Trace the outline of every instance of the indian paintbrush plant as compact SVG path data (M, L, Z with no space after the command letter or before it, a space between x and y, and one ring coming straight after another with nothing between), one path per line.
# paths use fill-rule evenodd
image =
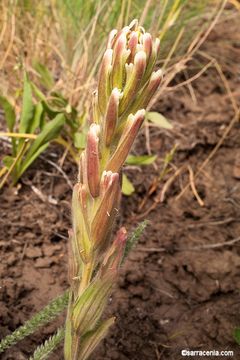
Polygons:
M112 233L115 221L118 214L121 195L121 169L128 155L145 117L145 110L150 100L157 90L161 81L162 75L161 70L154 71L159 49L159 39L153 41L150 34L134 20L120 31L114 30L109 35L107 46L101 64L98 79L98 88L93 94L91 119L87 136L86 148L80 156L78 182L73 189L72 204L72 229L69 233L69 275L70 289L64 348L65 360L86 360L114 322L114 318L102 319L103 313L117 278L125 251L127 239L127 234L125 228L120 228L112 242Z

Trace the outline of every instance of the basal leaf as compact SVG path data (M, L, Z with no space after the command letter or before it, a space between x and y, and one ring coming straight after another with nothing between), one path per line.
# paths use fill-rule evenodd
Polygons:
M5 114L5 118L6 120L7 126L10 132L12 132L15 124L16 118L15 112L13 107L8 100L4 96L0 95L0 105L2 108Z
M41 83L46 87L46 89L50 90L54 85L54 81L52 75L46 66L39 62L35 61L33 65L34 69L37 71L40 76Z
M29 166L40 154L42 152L45 150L49 143L51 141L57 138L65 122L65 118L63 114L59 114L51 121L47 123L42 131L34 141L30 148L29 149L27 154L22 165L22 168L20 172L20 176Z
M37 128L40 127L40 123L41 124L44 111L43 108L41 101L40 103L37 103L37 106L36 104L33 118L33 122L32 120L31 125L29 131L30 133L34 133Z
M24 79L23 99L22 106L22 110L20 118L19 132L22 133L28 133L30 128L31 128L31 122L33 121L34 107L33 101L32 98L32 91L30 82L26 73L25 72Z

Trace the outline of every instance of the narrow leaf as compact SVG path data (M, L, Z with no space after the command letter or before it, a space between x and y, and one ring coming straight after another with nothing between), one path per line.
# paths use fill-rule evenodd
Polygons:
M10 132L12 132L15 124L16 118L16 117L15 113L14 108L6 98L0 95L0 106L2 107L5 114L5 117L8 128Z
M31 86L35 95L40 99L38 100L45 101L46 101L46 97L42 91L32 82L31 81Z
M37 71L40 76L41 82L46 88L46 89L50 90L54 85L54 81L52 75L46 66L39 62L35 61L33 65L34 69Z
M29 132L30 133L34 133L36 129L40 126L43 114L43 108L42 103L38 103L35 107L34 115L32 121L30 125Z
M16 120L16 116L14 108L6 98L0 95L0 105L3 109L5 114L5 118L6 120L7 126L10 132L13 132L14 127ZM16 156L16 139L12 138L11 140L12 144L12 155Z
M23 166L25 168L29 166L29 160L31 164L32 163L31 159L36 152L40 149L45 145L54 139L56 139L60 132L65 122L65 118L63 114L59 114L51 121L46 124L42 131L35 140L29 149L29 150L24 161Z
M173 127L171 123L161 114L157 112L148 112L146 115L146 119L147 119L159 127L167 129L172 129Z
M126 163L129 165L149 165L153 163L156 160L157 156L155 155L145 155L139 156L129 155L126 160Z
M132 183L125 174L123 174L122 179L122 193L127 196L129 196L133 194L135 190L135 189Z
M34 105L32 99L32 94L31 85L28 78L27 74L25 72L24 79L23 99L22 108L22 110L20 119L19 132L22 133L28 133L31 126L32 118L33 120L34 109Z
M43 145L29 158L28 157L28 153L27 155L20 167L16 181L18 181L18 180L32 163L34 162L43 151L45 151L49 144L50 143L47 143ZM26 159L27 157L27 161Z

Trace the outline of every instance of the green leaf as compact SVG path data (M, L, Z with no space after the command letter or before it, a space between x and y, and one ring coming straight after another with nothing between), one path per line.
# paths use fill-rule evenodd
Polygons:
M22 110L20 120L19 132L22 133L28 133L31 126L31 122L33 121L34 107L34 105L32 99L32 92L31 85L28 78L27 74L25 72L24 77L24 82L23 97Z
M161 114L157 112L147 112L146 117L146 119L150 121L159 127L167 129L172 129L173 127L171 123Z
M32 120L31 125L29 131L30 133L34 133L37 128L40 127L41 122L44 112L43 108L42 103L38 103L35 107L34 115L33 118L33 122Z
M79 132L75 132L73 138L74 142L74 146L78 149L84 149L86 145L86 134L81 133Z
M122 191L124 195L128 196L132 195L133 192L134 194L135 189L133 185L130 180L129 180L125 174L123 174L122 181Z
M52 119L57 116L57 115L62 113L63 111L59 109L57 109L51 106L45 101L42 102L44 109L48 115L50 119Z
M236 342L240 345L240 328L236 328L235 330L234 328L234 332L233 335Z
M129 165L149 165L153 163L156 160L157 156L155 155L147 155L139 156L129 155L126 160L126 163Z
M16 181L20 178L27 169L39 156L42 152L46 150L46 149L49 145L49 142L47 142L47 143L41 146L35 152L31 157L28 156L28 152L18 171L18 175L17 176Z
M20 171L20 175L18 176L21 176L35 159L45 150L49 143L51 141L57 138L65 122L65 118L63 114L59 114L51 121L46 124L42 131L34 141L30 148L29 149L27 154L24 160Z
M9 131L12 132L15 124L16 118L15 112L13 107L8 100L4 97L0 95L0 104L4 111L5 115L6 122L8 127Z
M35 61L34 60L33 66L36 71L37 71L40 76L41 83L46 87L46 89L50 90L54 85L54 81L52 75L46 66L39 62Z
M46 97L40 89L32 82L31 81L31 86L35 94L39 99L39 100L44 101L46 101Z

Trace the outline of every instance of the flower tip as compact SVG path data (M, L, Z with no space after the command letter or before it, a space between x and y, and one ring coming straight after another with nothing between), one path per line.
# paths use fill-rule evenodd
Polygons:
M151 80L155 80L160 79L161 81L163 77L163 73L162 69L160 69L152 73Z
M116 240L119 243L124 245L126 243L127 235L127 231L125 227L121 227L117 233Z
M114 172L114 173L111 174L111 184L119 183L119 174Z
M119 100L122 95L121 91L116 87L112 90L112 96L113 96L115 100Z
M103 61L111 64L113 55L113 49L109 48L107 49L106 50L103 57Z
M137 52L134 59L134 63L135 65L140 63L144 63L142 62L146 63L146 54L144 50L141 50Z
M137 29L138 27L138 20L137 19L133 19L129 25L130 30L132 31Z
M143 49L146 53L147 57L148 60L151 55L152 51L152 35L151 37L150 33L146 33L144 34L143 35Z
M99 174L99 152L98 148L99 144L99 137L100 127L97 123L92 123L90 126L87 138L86 156L87 170L87 179L90 192L93 197L97 197L99 194L99 187L100 183Z
M112 48L114 39L118 31L116 30L118 29L113 29L110 33L108 38L107 45L107 49L111 49Z
M98 124L94 123L93 122L90 126L89 131L89 136L93 137L95 142L96 140L97 142L99 141L98 137L100 132L100 126Z
M145 109L141 109L137 111L135 115L134 114L135 119L138 118L144 118L146 113Z

